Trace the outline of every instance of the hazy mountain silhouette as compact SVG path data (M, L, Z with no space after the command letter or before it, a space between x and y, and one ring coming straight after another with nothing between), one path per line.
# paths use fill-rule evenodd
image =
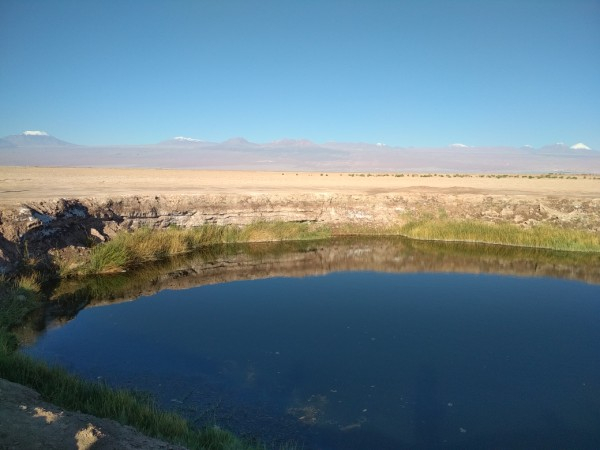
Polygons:
M6 139L0 139L0 148L11 147L15 147L15 144Z
M577 143L570 147L562 143L536 148L529 146L520 147L492 146L487 147L452 144L442 147L418 148L405 148L376 143L328 142L320 144L304 139L283 139L265 143L253 143L239 136L222 142L210 142L190 137L179 136L155 144L141 145L81 146L66 142L40 131L31 131L18 135L8 136L0 140L0 165L21 165L186 168L224 170L258 170L376 172L447 172L518 173L600 173L600 151L592 150L583 143Z
M21 134L7 136L3 139L13 145L19 147L46 147L69 146L76 146L76 144L70 143L56 138L44 132L38 131L26 131Z
M215 143L181 136L179 137L174 137L174 138L159 142L156 146L164 146L187 147L195 147L212 146L217 144Z
M225 141L220 144L221 147L234 147L241 148L256 147L259 145L251 142L242 137L235 137Z

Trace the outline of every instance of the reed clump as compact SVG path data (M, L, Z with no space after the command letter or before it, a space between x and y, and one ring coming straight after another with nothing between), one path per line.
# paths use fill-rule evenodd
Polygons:
M472 220L455 220L439 219L425 219L411 221L400 227L399 233L412 239L483 243L569 251L592 252L600 252L600 234L580 229L568 229L545 224L526 228L507 223L489 223Z
M26 315L35 309L40 306L41 294L41 277L34 273L13 278L8 278L0 275L0 329L4 329L9 330L20 323Z
M191 228L172 227L164 229L156 229L142 228L132 232L123 232L118 234L111 240L92 248L86 260L78 264L73 265L73 269L63 269L61 276L107 273L124 271L149 261L159 260L167 257L192 251L196 249L212 245L248 242L262 242L319 239L330 237L328 228L315 226L306 223L288 222L257 222L241 227L230 225L207 225Z
M543 224L527 228L508 223L491 223L473 220L454 220L442 215L436 218L423 218L410 220L402 225L379 226L352 224L341 225L333 230L313 224L292 222L258 222L240 227L231 225L206 225L186 229L175 227L164 229L142 228L132 232L121 232L110 241L94 246L84 260L69 266L57 264L64 268L59 275L63 277L74 275L84 275L123 272L149 261L161 260L167 257L220 244L259 242L294 241L324 239L334 236L355 235L398 235L421 240L429 240L483 243L569 251L600 252L600 235L586 230L561 228L553 225Z

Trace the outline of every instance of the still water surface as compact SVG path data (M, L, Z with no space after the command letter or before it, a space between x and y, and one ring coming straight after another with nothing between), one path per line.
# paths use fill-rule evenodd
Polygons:
M179 411L199 425L216 422L246 436L260 436L269 442L300 441L307 448L330 449L461 448L600 448L600 286L562 279L451 273L390 273L353 271L297 278L280 277L215 284L180 290L166 290L129 302L85 309L64 326L49 329L24 352L61 365L89 379L101 378L112 385L151 391L163 406Z

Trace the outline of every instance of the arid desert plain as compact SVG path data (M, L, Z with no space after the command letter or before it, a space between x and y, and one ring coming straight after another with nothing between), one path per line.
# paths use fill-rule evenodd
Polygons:
M157 195L182 196L213 194L249 195L264 194L292 195L297 194L363 194L424 193L454 195L476 194L525 196L530 198L551 197L590 199L600 197L600 176L487 175L413 174L391 174L287 172L247 171L232 171L102 168L16 167L0 167L0 206L13 207L23 203L46 201L62 198L94 198L103 199L115 196L153 196Z

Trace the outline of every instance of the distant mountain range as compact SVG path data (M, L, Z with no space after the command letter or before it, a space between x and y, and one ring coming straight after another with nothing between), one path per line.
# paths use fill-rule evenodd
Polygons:
M188 137L178 136L152 145L161 146L216 147L238 148L243 147L255 148L259 147L268 148L325 148L340 149L345 148L352 149L365 148L393 148L402 149L405 147L395 147L382 144L327 142L323 144L318 144L306 139L283 139L265 143L253 143L242 137L234 137L222 142L212 142ZM17 135L10 135L0 139L0 147L46 147L69 146L82 146L59 139L43 131L26 131ZM523 146L519 149L530 150L559 152L571 150L593 150L582 142L569 146L563 143L556 143L536 149L530 146ZM511 147L472 147L458 142L447 146L454 149L505 148ZM111 145L103 147L119 147L119 145Z
M487 172L504 173L527 172L543 173L552 172L600 173L600 152L580 142L570 146L563 142L536 148L529 146L518 147L473 147L458 143L436 148L403 148L383 144L331 142L320 144L304 139L284 139L266 143L253 143L239 136L222 142L211 142L183 136L175 137L155 144L137 145L83 146L61 140L42 131L27 131L21 134L6 136L0 140L0 165L94 166L228 169L268 170L339 171L465 172Z
M10 135L0 139L0 147L9 147L13 146L18 147L46 147L69 146L73 146L77 145L59 139L48 134L48 133L41 131L26 131L18 135Z

